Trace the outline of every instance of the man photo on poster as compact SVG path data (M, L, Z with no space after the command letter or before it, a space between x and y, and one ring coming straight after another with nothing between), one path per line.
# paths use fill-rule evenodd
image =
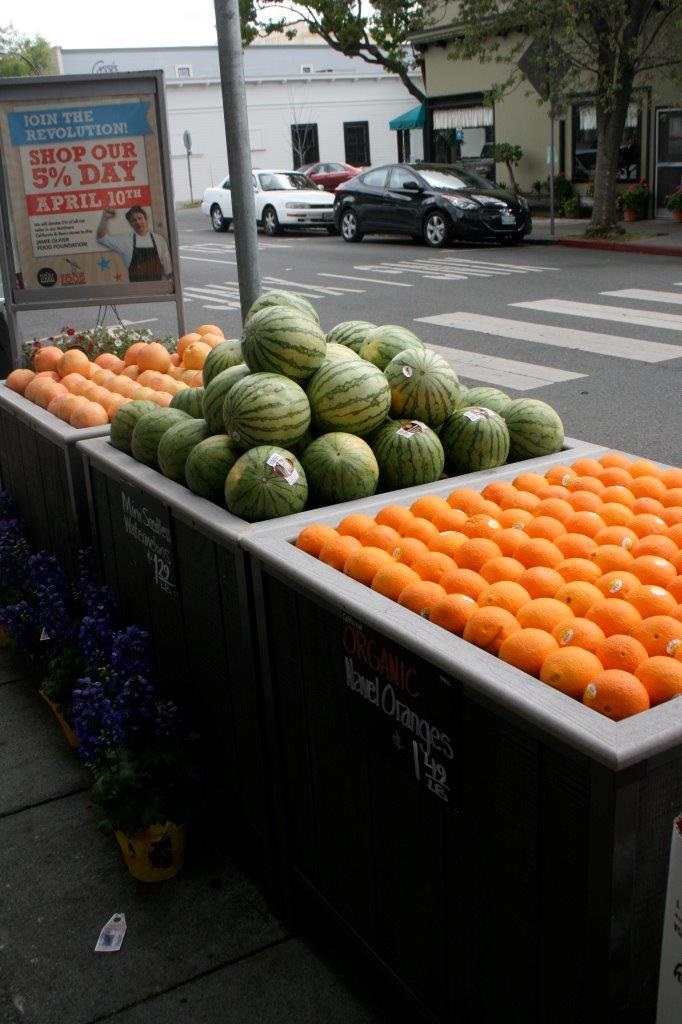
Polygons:
M133 283L149 281L169 280L172 275L172 266L167 240L158 232L152 231L145 211L140 205L134 205L124 214L132 230L123 234L109 235L110 222L116 216L115 211L109 208L104 209L96 234L96 239L99 245L119 254L128 268L129 281Z

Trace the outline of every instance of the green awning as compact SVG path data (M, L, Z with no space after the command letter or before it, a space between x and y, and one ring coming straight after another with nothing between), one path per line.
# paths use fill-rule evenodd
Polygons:
M423 127L425 122L425 104L423 103L394 118L388 123L391 130L400 131Z

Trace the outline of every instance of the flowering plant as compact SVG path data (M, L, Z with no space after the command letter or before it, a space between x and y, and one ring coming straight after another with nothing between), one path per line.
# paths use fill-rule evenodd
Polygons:
M651 193L647 180L643 178L629 186L620 196L620 200L623 210L629 210L643 215L646 211L647 206Z
M676 189L666 197L666 205L669 210L674 211L682 210L682 185L678 185Z
M21 352L23 365L30 368L35 353L44 346L54 346L65 351L72 348L79 348L92 359L103 353L111 353L121 357L133 343L157 340L171 352L175 351L177 341L170 334L163 338L155 338L150 330L121 324L110 327L100 324L93 328L78 330L71 326L64 326L59 333L44 339L34 339L23 344Z

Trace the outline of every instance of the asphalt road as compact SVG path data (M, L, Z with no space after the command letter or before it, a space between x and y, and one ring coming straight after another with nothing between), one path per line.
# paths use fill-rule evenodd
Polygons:
M358 319L408 326L427 343L442 349L465 384L490 384L504 389L513 397L537 397L556 407L569 435L682 466L682 261L672 258L528 244L513 248L461 246L438 252L407 239L370 237L352 246L323 232L310 231L269 238L259 235L263 287L283 287L305 294L315 305L325 331L343 320ZM241 329L234 232L216 234L199 208L177 211L185 324L187 331L204 323L217 323L228 337L239 336ZM96 309L57 312L58 321L44 313L23 313L19 324L24 338L48 336L67 322L83 328L95 324ZM118 315L161 334L178 334L174 305L167 302L144 306L118 306Z

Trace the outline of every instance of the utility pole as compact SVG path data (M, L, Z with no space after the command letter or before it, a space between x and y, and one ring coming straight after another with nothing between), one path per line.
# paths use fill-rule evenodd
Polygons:
M250 148L238 0L214 0L225 127L234 223L238 279L242 320L261 291L261 279L258 250L256 218Z

